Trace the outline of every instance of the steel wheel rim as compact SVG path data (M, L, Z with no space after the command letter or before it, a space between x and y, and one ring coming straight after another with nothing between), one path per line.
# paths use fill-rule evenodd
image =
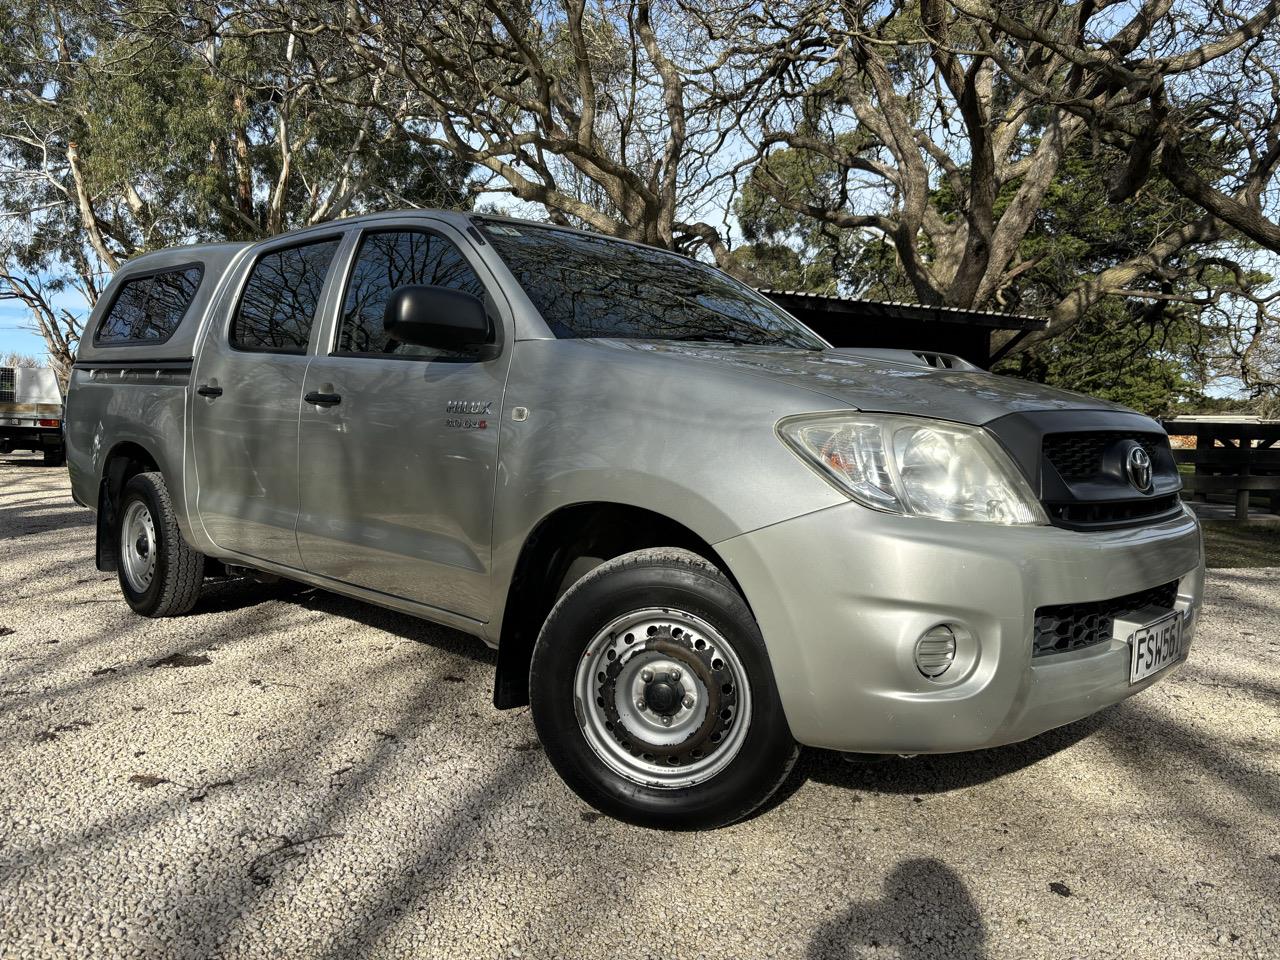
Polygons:
M615 618L591 639L576 669L574 692L577 719L590 748L611 770L633 782L656 788L679 789L703 782L722 772L740 752L751 722L751 692L743 663L727 638L712 625L691 613L673 608L645 608ZM678 691L674 708L670 702L672 690Z
M157 560L157 539L154 521L146 504L140 501L134 501L127 507L121 524L120 557L122 568L129 586L137 593L144 593L153 581Z

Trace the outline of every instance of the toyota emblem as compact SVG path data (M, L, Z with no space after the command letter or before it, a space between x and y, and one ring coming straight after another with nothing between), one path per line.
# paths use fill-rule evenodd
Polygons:
M1150 490L1152 485L1152 466L1150 457L1144 448L1136 444L1128 450L1126 458L1126 471L1130 484L1141 492L1146 492Z

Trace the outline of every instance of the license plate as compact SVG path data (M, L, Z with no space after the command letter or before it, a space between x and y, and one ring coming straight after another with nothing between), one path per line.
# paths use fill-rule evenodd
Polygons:
M1181 612L1174 612L1162 618L1136 629L1129 640L1131 651L1130 684L1136 683L1160 671L1178 661L1183 655L1181 630L1183 618Z

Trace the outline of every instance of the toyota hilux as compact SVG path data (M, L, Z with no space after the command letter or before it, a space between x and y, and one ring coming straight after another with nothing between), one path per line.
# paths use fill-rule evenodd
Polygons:
M864 755L967 751L1027 739L1141 692L1186 660L1201 600L1204 566L1198 523L1184 504L1168 438L1155 420L1110 403L986 372L953 356L835 348L754 290L709 266L674 252L550 225L454 212L415 211L351 218L255 243L186 246L140 256L118 270L87 324L67 396L67 451L75 499L96 510L98 569L117 571L124 598L141 616L175 616L195 609L205 577L227 571L288 578L461 629L496 648L495 705L528 705L552 766L586 802L620 818L660 827L712 827L745 817L780 786L803 744Z

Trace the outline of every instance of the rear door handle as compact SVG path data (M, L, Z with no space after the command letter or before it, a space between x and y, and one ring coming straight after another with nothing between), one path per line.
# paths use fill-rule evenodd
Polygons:
M205 384L198 387L196 392L201 396L212 398L223 395L223 389L217 386L213 386Z
M341 403L341 395L333 393L313 392L306 393L304 400L309 403L324 406L332 406Z

